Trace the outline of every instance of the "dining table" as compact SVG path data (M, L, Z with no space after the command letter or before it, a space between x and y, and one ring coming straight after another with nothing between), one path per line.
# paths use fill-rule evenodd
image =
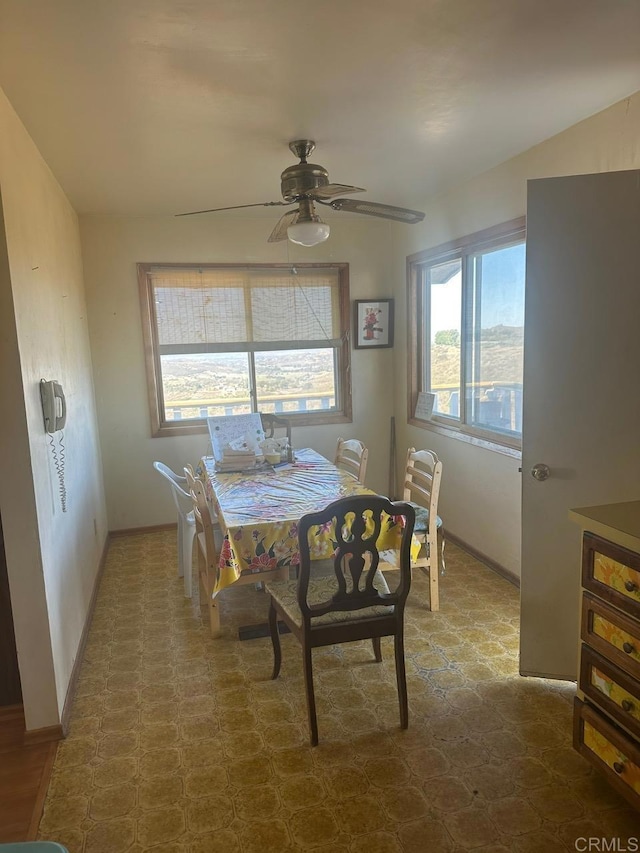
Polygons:
M217 471L214 457L202 457L198 472L204 481L208 497L218 517L224 536L219 557L219 570L214 594L233 584L243 576L254 575L256 582L260 582L260 574L281 569L284 575L299 564L298 521L304 515L321 509L337 499L353 495L374 493L313 449L296 449L294 461L280 466L258 465L249 470L230 472ZM316 532L310 545L311 557L316 560L331 558L336 542L328 526ZM388 516L377 543L380 550L397 548L404 519ZM412 556L416 556L420 546L416 541L412 546Z

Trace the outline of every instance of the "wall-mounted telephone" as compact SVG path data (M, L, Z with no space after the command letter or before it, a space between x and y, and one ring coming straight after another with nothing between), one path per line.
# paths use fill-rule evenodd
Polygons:
M64 478L65 450L62 438L62 433L60 433L57 448L54 438L54 434L62 430L66 422L66 401L62 387L57 381L47 381L43 379L40 382L40 391L45 431L49 434L52 459L59 482L59 495L62 511L66 513L66 490Z
M42 379L40 383L40 389L45 429L47 433L52 434L64 428L66 420L66 401L62 387L57 381L47 381Z

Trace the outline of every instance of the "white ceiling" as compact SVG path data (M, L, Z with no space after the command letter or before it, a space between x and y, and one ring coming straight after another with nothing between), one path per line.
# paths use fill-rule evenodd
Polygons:
M640 2L636 0L316 0L312 3L301 0L0 0L0 84L79 213L166 213L279 199L279 172L295 162L286 145L294 138L313 138L318 144L311 160L328 168L331 180L368 188L359 198L418 208L428 195L489 168L640 89Z

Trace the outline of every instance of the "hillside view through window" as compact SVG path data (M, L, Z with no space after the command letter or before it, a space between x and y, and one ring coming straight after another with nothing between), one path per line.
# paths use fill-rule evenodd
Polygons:
M168 420L173 420L177 412L181 418L200 418L206 408L206 416L251 412L249 359L247 353L219 353L214 354L180 355L161 356L164 399ZM335 404L334 352L328 349L255 352L256 389L260 411L301 412L332 408Z
M281 414L293 424L347 422L351 419L348 263L314 264L247 264L138 264L152 435L205 432L207 417L261 412Z
M410 408L415 413L419 392L433 394L433 420L459 434L468 433L515 448L520 447L522 430L523 366L525 293L525 222L522 218L472 234L409 257L409 293L417 308L415 318L410 317Z

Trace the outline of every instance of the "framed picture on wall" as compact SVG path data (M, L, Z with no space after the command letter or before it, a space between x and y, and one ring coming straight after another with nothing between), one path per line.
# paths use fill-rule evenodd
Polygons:
M370 300L355 300L354 321L355 325L354 342L354 348L376 348L393 347L394 304L392 299L374 299Z

